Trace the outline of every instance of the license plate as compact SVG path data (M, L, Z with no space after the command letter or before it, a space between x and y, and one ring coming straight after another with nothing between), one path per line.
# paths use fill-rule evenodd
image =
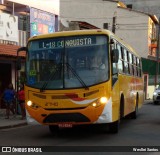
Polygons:
M72 128L74 126L70 123L61 123L57 125L61 128Z

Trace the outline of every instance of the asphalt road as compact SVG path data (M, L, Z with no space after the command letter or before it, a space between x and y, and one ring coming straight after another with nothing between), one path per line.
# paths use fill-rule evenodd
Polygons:
M77 148L83 150L83 146L87 146L90 149L104 149L106 145L108 148L117 149L117 145L119 150L114 151L117 152L126 147L126 146L133 147L137 146L138 148L142 148L146 149L147 145L150 149L160 147L160 138L159 134L160 130L160 105L154 105L148 102L149 103L145 103L139 111L137 119L124 119L121 121L119 133L117 134L104 133L102 129L96 126L83 127L79 128L67 129L60 130L60 132L56 135L52 135L49 131L48 126L31 126L29 125L17 128L7 129L0 130L0 145L7 146L38 146L54 146L52 149L56 146L58 149L58 146L71 146L76 151ZM159 149L159 153L153 151L151 152L146 152L146 154L160 154L160 149ZM98 150L96 154L100 154ZM63 154L62 152L59 154ZM106 151L101 151L104 152Z

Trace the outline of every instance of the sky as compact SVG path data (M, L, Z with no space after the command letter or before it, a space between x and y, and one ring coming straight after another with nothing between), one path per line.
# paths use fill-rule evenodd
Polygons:
M27 6L33 7L49 12L54 14L59 15L59 6L60 0L7 0L9 1L16 2L22 4L29 5Z

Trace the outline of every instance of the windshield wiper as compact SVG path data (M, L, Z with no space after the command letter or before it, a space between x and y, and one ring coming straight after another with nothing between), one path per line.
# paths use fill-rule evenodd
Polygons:
M60 67L62 66L62 63L59 63L56 67L54 72L51 73L49 79L46 81L44 83L40 89L40 92L43 92L47 86L50 80L54 79L56 75L59 71L61 71Z
M68 69L69 67L70 70L80 82L85 89L88 90L89 90L89 88L81 78L71 66L69 63L65 63Z
M54 79L57 74L58 73L60 73L58 72L62 70L60 68L62 67L62 63L60 63L60 65L59 63L55 69L55 71L51 73L49 79L46 81L45 81L43 85L40 89L41 92L43 92L47 86L50 80ZM70 69L70 70L74 75L80 82L85 89L88 90L89 90L89 88L81 78L71 66L70 64L66 63L65 63L68 69Z

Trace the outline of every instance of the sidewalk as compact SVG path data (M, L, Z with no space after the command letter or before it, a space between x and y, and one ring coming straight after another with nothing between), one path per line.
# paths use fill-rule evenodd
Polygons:
M5 119L5 109L0 109L0 129L3 129L16 127L20 126L27 125L27 121L25 120L21 120L21 115L18 115L18 114L14 116L11 114L9 119Z
M145 101L144 99L144 104L153 104L153 100L151 99L146 99Z

